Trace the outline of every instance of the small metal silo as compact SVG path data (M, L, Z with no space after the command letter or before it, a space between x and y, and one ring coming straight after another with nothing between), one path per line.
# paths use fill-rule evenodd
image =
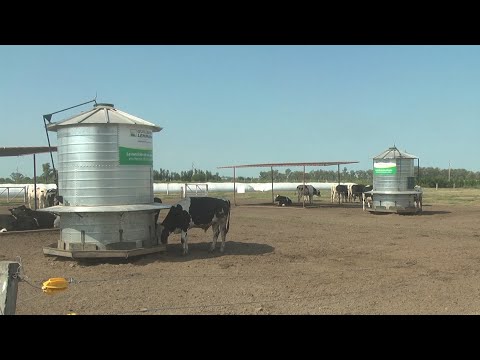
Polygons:
M94 105L93 109L59 122L48 125L47 130L57 132L58 180L58 194L63 197L63 205L43 209L60 215L60 238L56 247L52 246L44 248L44 253L60 256L75 257L125 257L164 250L165 246L157 243L155 231L156 215L160 209L169 207L154 202L153 185L153 133L163 129L154 124L114 108L113 104L99 104Z
M394 146L389 148L373 158L373 189L371 193L373 197L372 207L367 210L374 212L393 212L406 214L409 213L417 213L422 211L421 199L422 195L422 191L416 185L414 160L419 158L414 155L402 152Z

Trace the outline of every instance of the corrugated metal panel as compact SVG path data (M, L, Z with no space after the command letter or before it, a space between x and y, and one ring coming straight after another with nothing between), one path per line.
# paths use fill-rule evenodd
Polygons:
M80 217L75 213L65 213L61 215L61 243L65 244L65 250L85 248L93 249L89 244L94 245L97 250L106 250L114 244L119 243L123 243L129 248L141 248L145 246L152 246L156 244L155 223L154 213L132 212L125 212L123 213L82 213Z
M153 176L152 165L120 165L120 150L121 146L119 134L121 127L128 127L124 130L147 128L143 126L129 126L118 124L86 124L81 126L74 126L59 128L57 133L58 141L58 154L59 194L63 196L64 203L73 206L90 206L144 204L151 204L153 200Z
M393 161L384 162L379 160L374 161L373 190L376 191L405 191L409 189L409 178L414 176L414 159L409 159L398 158ZM395 164L395 172L391 174L375 174L375 167L381 164Z

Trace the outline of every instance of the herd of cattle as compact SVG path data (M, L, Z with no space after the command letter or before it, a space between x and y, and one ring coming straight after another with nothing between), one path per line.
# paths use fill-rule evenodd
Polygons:
M56 189L47 189L45 185L37 185L36 190L34 186L29 186L27 190L27 196L28 208L24 205L9 209L10 214L0 214L0 232L13 231L20 231L44 229L57 228L59 225L60 217L50 213L35 210L35 207L39 209L60 204Z
M188 252L188 230L192 228L200 228L206 231L212 226L213 236L210 251L214 251L219 236L221 236L220 252L224 252L226 236L229 230L231 204L229 200L209 197L187 197L170 207L169 211L163 221L159 221L159 209L156 215L156 236L161 243L167 244L170 233L181 233L182 252L185 256ZM0 214L0 232L58 228L60 223L60 217L48 212L33 210L35 206L35 190L28 189L28 200L29 208L24 205L9 209L10 214ZM36 200L38 208L42 208L60 204L61 198L56 196L56 190L48 190L39 186L36 192ZM154 197L154 203L162 203L160 198Z
M340 202L354 202L357 200L364 202L367 206L371 206L373 198L370 192L374 187L371 185L367 185L351 184L347 185L333 184L330 193L331 202L339 201ZM313 204L313 196L320 196L320 191L311 185L298 185L296 190L297 198L297 202L304 201ZM281 206L288 206L293 204L292 200L289 197L281 195L276 195L274 202Z
M229 230L231 205L229 200L209 197L187 197L170 207L169 211L163 221L158 221L160 209L156 216L156 236L161 243L167 244L170 233L181 233L182 252L185 256L188 252L188 230L192 228L200 228L206 231L212 226L213 236L210 251L214 251L219 235L221 239L220 252L224 252L226 236ZM32 210L37 206L41 208L61 204L61 198L56 196L56 189L48 190L39 186L37 190L35 199L35 191L29 188L28 199L29 209L24 205L9 209L11 214L7 215L0 214L0 232L9 231L45 229L59 227L60 217L47 212ZM365 202L365 193L371 190L370 186L355 185L334 185L331 189L331 201L333 202L337 199L342 202L354 201L358 198ZM314 196L320 196L320 192L311 185L298 185L297 190L297 201L303 200L312 203ZM275 200L279 205L287 206L292 204L292 200L285 196L277 196ZM155 197L154 202L161 203L161 199Z

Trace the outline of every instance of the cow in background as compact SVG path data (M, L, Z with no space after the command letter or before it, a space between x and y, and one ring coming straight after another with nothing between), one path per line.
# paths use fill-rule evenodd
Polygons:
M221 241L220 252L224 253L225 239L229 230L230 216L230 209L231 205L229 200L209 197L186 197L176 204L170 207L170 209L164 220L159 224L157 223L156 231L157 237L163 244L167 244L170 233L181 233L182 251L183 255L188 254L188 230L192 228L200 228L206 231L211 227L213 231L213 239L210 248L211 253L215 250L217 240L219 235L221 235Z
M37 208L45 208L46 201L47 187L43 184L37 184L36 189ZM33 184L28 186L28 204L31 210L35 208L35 187Z
M417 184L414 188L414 190L418 193L414 195L414 199L415 207L420 209L421 210L422 210L423 204L423 189L418 185Z
M372 207L373 199L373 194L370 192L373 190L373 186L371 185L366 185L364 188L362 195L362 200L364 204L365 205L370 208Z
M45 202L45 207L51 207L55 205L58 205L58 202L56 203L57 194L58 192L56 188L51 188L53 189L49 189L46 191Z
M285 196L277 195L276 196L274 202L279 204L277 205L280 206L289 206L293 203L291 199Z
M333 184L331 188L331 202L333 202L338 198L340 202L345 202L348 198L348 187L347 185Z
M315 195L320 196L320 192L314 187L311 185L305 185L305 188L303 184L297 186L297 202L299 202L303 195L303 199L308 201L311 205L313 202L313 196Z

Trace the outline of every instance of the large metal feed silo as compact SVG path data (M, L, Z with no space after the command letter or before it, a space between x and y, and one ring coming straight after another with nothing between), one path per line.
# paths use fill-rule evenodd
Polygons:
M374 212L418 213L422 211L421 199L422 195L422 191L416 185L414 160L419 158L414 155L399 150L394 146L389 148L373 158L373 190L370 192L373 196L372 206L368 210Z
M60 215L60 238L57 246L45 247L43 253L71 257L124 257L164 250L165 246L157 242L155 231L155 216L159 210L168 206L154 203L153 184L153 158L152 149L153 133L162 130L159 126L114 108L113 104L96 104L93 109L59 122L48 125L47 130L57 132L58 178L58 193L63 199L63 205L43 209Z

